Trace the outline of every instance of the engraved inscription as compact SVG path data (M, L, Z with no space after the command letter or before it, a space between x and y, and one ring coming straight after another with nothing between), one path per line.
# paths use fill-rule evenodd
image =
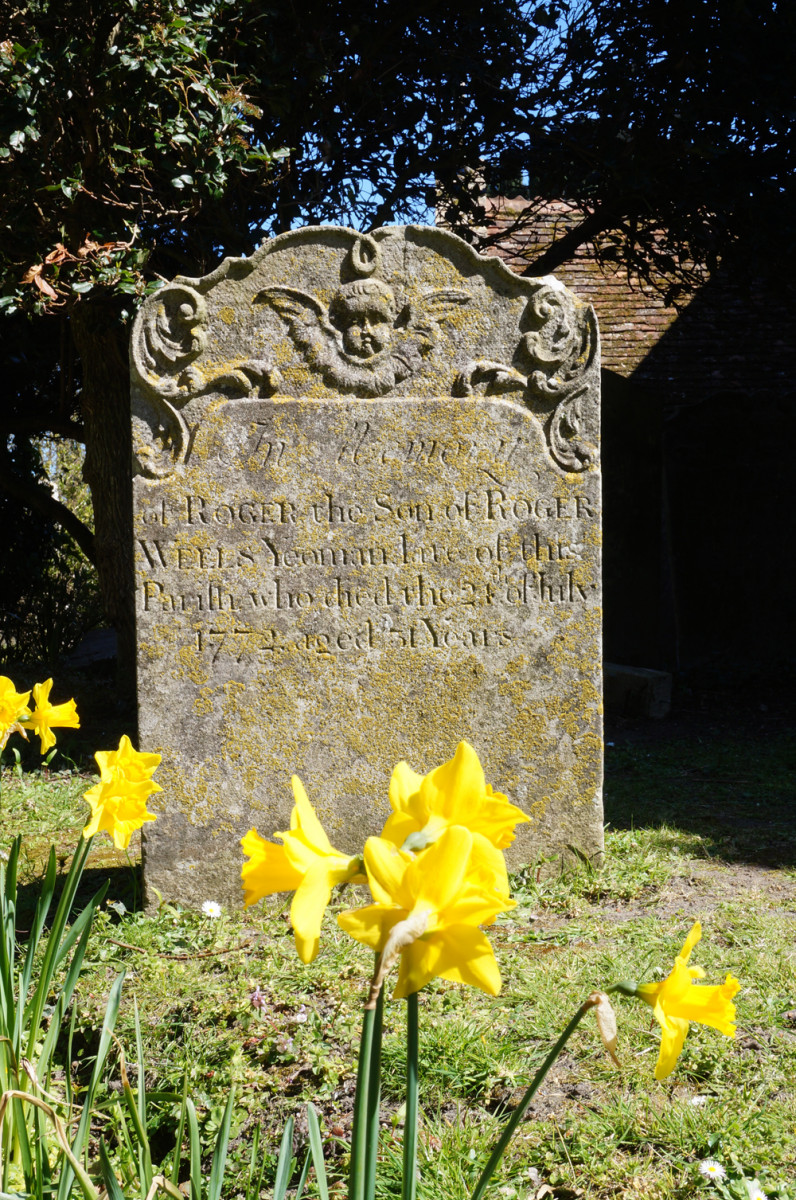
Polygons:
M419 485L390 490L376 481L376 494L345 495L339 486L304 496L227 495L223 499L189 491L142 514L151 536L139 537L140 556L147 567L139 587L139 607L146 614L236 614L235 627L191 631L198 655L212 663L272 664L280 655L299 652L330 655L395 647L424 653L444 648L491 650L509 646L515 637L501 617L506 610L588 606L599 590L587 552L594 515L594 500L580 490L557 496L508 486L465 487L443 496ZM372 479L372 470L390 465L387 456L365 457L361 440L344 469ZM311 629L279 630L266 624L271 613L315 618ZM157 523L168 537L157 537L150 527ZM506 461L522 440L516 437Z

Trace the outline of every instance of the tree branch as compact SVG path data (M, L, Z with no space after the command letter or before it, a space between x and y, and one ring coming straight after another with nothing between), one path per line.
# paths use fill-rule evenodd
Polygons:
M615 210L607 206L602 206L587 216L579 224L557 239L521 272L521 276L537 276L549 274L571 259L580 246L593 240L596 235L616 225L620 214Z
M92 564L96 565L94 534L68 507L54 497L48 489L25 478L14 469L12 459L4 441L0 441L0 488L46 518L58 524L70 535Z
M20 417L0 420L0 438L5 438L16 435L27 437L41 437L50 434L69 439L85 444L85 428L81 422L49 416L38 417Z

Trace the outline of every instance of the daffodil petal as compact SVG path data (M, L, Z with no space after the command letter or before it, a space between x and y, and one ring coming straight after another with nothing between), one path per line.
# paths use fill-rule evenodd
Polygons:
M404 885L414 897L416 906L425 906L439 913L447 907L461 890L466 875L474 836L463 826L451 826L429 847L425 850L406 868Z
M671 1018L662 1024L662 1035L659 1056L655 1069L654 1075L657 1080L663 1080L671 1074L682 1051L684 1042L689 1028L689 1021L677 1018Z
M39 721L32 721L35 727L34 732L40 739L40 751L43 756L46 752L56 745L56 738L47 725Z
M407 813L410 798L418 793L424 777L413 770L406 761L401 761L395 767L392 774L389 787L389 798L391 806L395 813Z
M499 895L491 891L487 892L476 886L468 886L445 908L445 925L462 924L474 926L490 924L498 913L511 910L517 903L509 897Z
M480 809L477 824L478 829L487 836L494 846L502 850L511 845L515 838L514 828L518 824L530 822L531 818L517 806L509 802L507 797L501 793L492 791L491 785L486 784L485 797Z
M338 915L338 923L341 928L356 940L376 951L381 951L393 926L406 917L406 910L398 908L388 908L378 904L374 904L355 910L348 910Z
M420 827L418 823L411 815L402 812L392 813L386 822L380 835L382 839L392 842L396 847L401 847L409 836L418 831Z
M700 921L694 923L687 937L679 956L684 962L687 962L693 949L701 938L702 934Z
M291 782L295 803L291 818L291 831L300 832L309 844L313 846L320 852L328 853L333 852L331 844L309 800L305 789L298 776L292 775Z
M419 789L420 800L429 811L450 818L455 816L456 811L468 809L478 804L485 792L485 781L482 767L475 751L469 743L462 741L458 745L453 758L435 769L424 778Z
M29 721L40 740L41 753L43 754L57 743L51 729L57 727L79 728L79 718L74 700L57 705L50 704L49 695L53 682L51 678L43 683L34 685L33 692L35 708L30 716Z
M133 833L140 829L145 822L152 821L156 819L155 815L146 812L139 818L131 820L117 820L114 824L113 829L110 831L117 849L126 849L129 845Z
M509 897L509 881L503 853L481 833L474 833L468 877L471 881L488 888L496 890L499 894Z
M374 899L378 903L389 905L396 904L407 909L412 909L414 902L412 895L404 885L404 875L412 861L409 855L401 852L393 842L380 838L370 837L365 844L364 857L370 889Z
M420 938L402 951L397 982L393 995L393 999L401 999L420 990L433 978L439 974L438 966L444 950L444 945L438 937L431 936L427 938Z
M82 836L87 839L91 837L99 831L100 823L103 813L102 806L98 802L101 791L101 784L98 784L84 792L84 797L89 803L92 809L92 813L89 821L82 831Z
M324 913L330 899L332 886L327 870L321 865L306 874L296 891L291 906L291 921L293 926L296 948L302 961L309 964L318 953L320 932Z
M499 994L502 982L498 965L487 936L477 928L469 925L449 925L441 936L444 946L437 974L446 979L476 987L493 996Z
M49 703L49 696L53 683L53 679L51 678L42 683L38 683L33 686L33 692L34 702L37 707L46 707Z

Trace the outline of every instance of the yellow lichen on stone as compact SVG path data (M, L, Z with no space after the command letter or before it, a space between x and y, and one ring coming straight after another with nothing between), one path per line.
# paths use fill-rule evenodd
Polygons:
M374 271L355 253L358 234L323 228L274 240L234 272L198 282L208 313L205 341L177 398L183 456L162 478L136 481L141 738L147 750L156 742L170 763L163 821L147 835L147 879L166 893L175 879L184 898L238 898L239 838L253 823L265 837L288 824L292 803L291 774L299 774L335 846L353 853L387 818L389 773L401 758L423 773L451 756L462 737L475 745L489 781L531 815L510 852L514 865L571 843L594 853L601 847L599 491L596 469L564 470L552 457L547 424L558 397L534 396L512 363L527 329L526 314L537 284L515 278L434 229L377 233ZM397 315L380 351L349 354L334 300L360 269L393 289ZM507 392L494 398L490 362L514 371ZM473 394L454 393L472 376Z

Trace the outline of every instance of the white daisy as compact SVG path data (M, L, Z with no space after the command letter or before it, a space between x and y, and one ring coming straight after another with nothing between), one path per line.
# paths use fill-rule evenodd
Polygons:
M766 1194L763 1190L757 1179L744 1181L748 1196L748 1200L767 1200Z
M700 1162L698 1168L703 1177L710 1179L722 1179L726 1177L726 1171L722 1164L715 1160L711 1159L707 1159Z
M201 910L204 915L213 919L220 918L222 910L220 905L215 901L207 900L201 905Z

